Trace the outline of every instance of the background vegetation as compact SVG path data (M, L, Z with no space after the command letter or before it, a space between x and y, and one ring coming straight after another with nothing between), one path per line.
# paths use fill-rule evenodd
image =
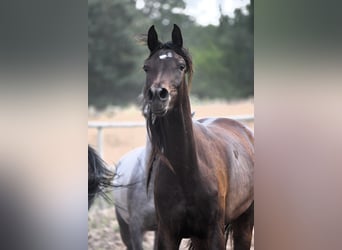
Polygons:
M180 10L185 9L185 2L181 0L146 0L143 9L136 9L136 0L88 0L88 90L89 104L98 108L103 108L109 105L125 105L136 101L144 83L144 73L141 68L143 61L148 56L148 49L144 46L139 45L135 38L139 35L147 32L149 27L154 24L162 41L169 41L173 23L178 24L182 30L185 45L190 51L193 58L195 71L191 93L199 98L215 98L228 99L253 96L253 22L254 18L253 11L254 0L247 8L249 13L245 14L237 8L234 18L221 14L219 25L200 26L189 16L181 14Z

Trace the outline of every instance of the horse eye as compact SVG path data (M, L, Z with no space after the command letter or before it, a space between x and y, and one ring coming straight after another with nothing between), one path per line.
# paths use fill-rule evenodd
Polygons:
M143 69L146 73L149 69L150 68L146 65L145 66L144 64Z
M182 65L179 65L179 68L182 72L185 68L185 65L184 64L180 64Z

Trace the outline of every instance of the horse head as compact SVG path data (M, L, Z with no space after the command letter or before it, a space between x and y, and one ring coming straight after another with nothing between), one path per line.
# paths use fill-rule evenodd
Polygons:
M146 73L146 81L143 95L145 107L153 115L159 117L165 116L168 112L173 109L179 100L180 90L186 88L186 95L188 91L188 86L183 85L187 85L185 76L188 75L188 84L190 84L192 73L192 61L190 56L185 48L183 48L183 40L180 28L175 24L172 33L172 40L163 44L158 40L158 36L154 26L151 26L148 32L147 43L150 53L149 57L145 61L143 68Z

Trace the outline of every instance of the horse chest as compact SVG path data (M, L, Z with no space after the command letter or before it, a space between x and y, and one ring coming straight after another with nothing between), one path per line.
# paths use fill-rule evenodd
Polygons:
M155 186L155 200L157 212L162 223L178 232L184 237L189 237L194 235L199 236L203 236L206 232L208 225L212 223L215 219L217 211L213 205L213 196L196 188L196 185L192 186L192 189L184 190L178 179L174 179L173 177L164 178L159 176Z

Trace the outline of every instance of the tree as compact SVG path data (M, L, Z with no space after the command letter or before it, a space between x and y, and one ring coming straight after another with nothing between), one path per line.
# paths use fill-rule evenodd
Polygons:
M178 25L184 30L192 24L192 21L190 17L182 14L182 10L184 10L185 6L185 2L182 0L162 0L158 1L154 0L144 0L144 6L142 9L142 11L146 17L150 19L151 24L153 24L157 27L160 40L165 42L170 40L170 32L172 29L174 22Z
M88 2L88 83L89 105L94 105L98 107L104 107L109 104L127 103L127 100L134 100L137 96L141 89L141 85L139 72L140 64L138 61L142 56L141 48L135 42L134 37L136 34L137 26L145 18L136 10L134 1L124 0L118 0L114 1L108 0L93 0Z
M247 97L253 95L254 91L254 46L253 42L254 32L253 26L254 22L254 14L253 5L254 1L252 0L250 5L247 6L248 13L244 14L240 9L235 9L235 17L232 19L227 16L221 16L220 23L218 30L218 35L223 34L229 35L229 39L221 36L220 43L220 47L222 48L223 56L221 61L224 66L230 69L229 81L232 86L231 90L234 97Z
M234 18L221 14L219 26L208 25L204 27L198 25L188 16L181 13L185 6L184 0L179 1L175 0L145 0L143 8L138 10L135 5L135 0L88 0L88 76L89 104L101 108L111 104L120 105L135 102L144 84L144 73L142 69L142 64L148 53L146 46L139 45L135 40L135 36L146 32L152 24L156 25L160 40L165 42L170 40L170 33L174 23L178 24L182 30L185 45L193 57L195 73L191 93L201 98L222 98L227 99L245 97L253 95L253 25L254 21L253 0L247 8L247 14L236 9Z

